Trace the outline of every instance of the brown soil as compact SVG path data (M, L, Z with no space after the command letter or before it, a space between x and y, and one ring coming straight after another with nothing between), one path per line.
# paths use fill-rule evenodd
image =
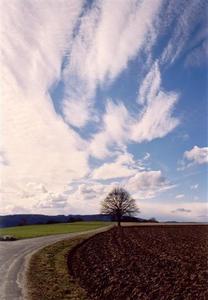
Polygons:
M85 242L69 254L68 261L69 271L78 282L87 292L89 299L110 300L144 299L153 300L170 300L208 299L208 264L207 260L208 248L208 226L181 226L165 226L133 227L113 228L107 232L96 235Z

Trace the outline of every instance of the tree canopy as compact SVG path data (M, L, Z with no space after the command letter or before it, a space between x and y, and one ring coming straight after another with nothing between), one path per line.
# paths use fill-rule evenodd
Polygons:
M103 201L102 204L101 212L104 214L108 214L114 216L117 220L119 227L123 215L133 215L137 213L139 213L139 209L136 204L136 202L124 188L120 187L116 187L111 191Z

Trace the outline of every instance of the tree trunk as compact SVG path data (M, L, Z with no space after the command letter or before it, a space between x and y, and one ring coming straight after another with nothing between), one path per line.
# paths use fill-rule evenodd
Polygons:
M121 225L121 218L118 214L117 219L118 227L122 226Z

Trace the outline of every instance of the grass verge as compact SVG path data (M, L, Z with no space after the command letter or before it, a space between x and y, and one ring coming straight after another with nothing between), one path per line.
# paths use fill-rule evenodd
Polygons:
M80 244L97 233L87 233L89 234L84 234L69 240L63 240L54 244L48 246L40 250L33 255L30 260L26 276L27 298L29 300L88 300L85 290L81 288L73 277L69 274L68 269L67 260L68 262L68 254L72 249ZM103 231L108 230L104 228Z
M27 294L29 300L73 300L87 300L86 293L75 281L68 273L67 261L68 253L71 249L86 239L86 237L81 236L70 240L65 240L46 247L42 249L32 256L27 273L27 284L28 296Z
M1 236L6 235L11 235L18 239L29 238L44 236L57 234L70 233L86 231L96 229L111 224L111 222L101 222L97 221L91 222L86 222L82 221L84 222L64 223L54 224L34 225L18 226L14 227L2 228L0 230L0 234Z

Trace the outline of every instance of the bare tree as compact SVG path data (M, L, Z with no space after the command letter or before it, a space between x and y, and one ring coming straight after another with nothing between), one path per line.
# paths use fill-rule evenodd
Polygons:
M119 227L121 222L122 216L127 215L132 215L136 213L139 213L139 210L136 204L136 202L125 189L120 187L117 187L112 190L104 200L102 203L101 213L106 214L112 215L112 216L116 217Z

